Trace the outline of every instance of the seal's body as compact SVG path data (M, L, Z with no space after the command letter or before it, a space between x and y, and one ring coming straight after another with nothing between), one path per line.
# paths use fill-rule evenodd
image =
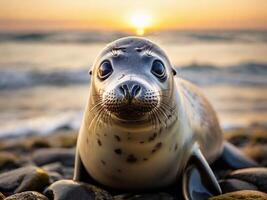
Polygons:
M107 46L97 58L91 72L92 76L88 101L78 139L75 172L75 180L84 181L82 173L87 173L97 182L110 188L123 189L142 189L163 187L173 184L182 177L190 163L194 163L218 194L220 189L215 177L207 164L214 161L221 153L223 149L223 142L222 135L215 112L200 91L192 84L180 78L174 78L175 72L166 55L158 46L147 40L134 37L128 37L116 41ZM184 178L185 185L190 182L190 178Z
M195 142L197 142L205 156L209 161L213 161L221 152L222 146L222 135L214 112L206 100L193 85L183 80L178 80L174 89L174 97L168 102L173 110L157 122L158 126L154 126L148 121L142 121L130 122L114 119L110 122L104 122L102 117L97 118L94 112L90 112L90 109L86 109L85 117L81 130L78 143L79 151L82 160L86 168L94 179L105 185L117 188L138 189L151 188L165 186L173 183L182 171L190 157ZM98 121L91 121L91 117Z

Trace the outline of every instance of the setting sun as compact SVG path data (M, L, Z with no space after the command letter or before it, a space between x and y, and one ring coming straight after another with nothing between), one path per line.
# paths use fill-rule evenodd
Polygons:
M151 26L151 17L149 15L142 13L134 13L136 14L132 15L131 20L131 24L133 25L136 30L136 34L139 35L143 35L145 33L145 29L150 26Z

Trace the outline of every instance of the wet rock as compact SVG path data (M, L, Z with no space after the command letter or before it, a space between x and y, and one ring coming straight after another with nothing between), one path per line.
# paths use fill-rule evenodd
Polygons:
M7 200L48 200L48 198L41 194L37 192L32 191L28 191L26 192L18 193L8 197L9 198L4 199Z
M256 161L262 166L263 166L267 167L267 145L250 145L246 147L243 150L244 153L251 158Z
M43 138L39 136L29 136L24 138L19 138L5 139L4 143L5 144L0 147L2 151L3 150L20 154L23 153L28 153L35 150L36 149L41 148L45 148L50 147L50 145L47 140L46 138Z
M243 191L239 191L228 193L227 193L217 196L209 198L209 200L266 200L267 198L267 194L262 192L257 191L245 190L241 190Z
M57 163L53 163L41 166L46 172L47 170L48 176L49 174L50 183L52 183L56 181L64 179L63 175L64 169L63 171L64 166L59 162L55 162Z
M21 165L20 164L18 161L19 158L15 154L7 152L0 152L0 170L1 172L17 168Z
M66 179L72 179L73 177L74 172L74 168L72 167L64 167L63 170L63 177Z
M66 166L74 166L75 155L75 151L74 149L58 148L48 148L44 149L40 149L35 151L32 157L33 157L33 161L37 164L36 165L40 166L56 162L60 162L62 164Z
M49 172L49 177L51 173L52 174L60 174L60 176L63 177L57 180L66 179L72 179L73 175L74 169L75 168L66 166L63 165L59 162L54 162L56 163L46 164L48 165L43 165L42 168Z
M226 178L237 179L241 180L242 181L247 182L256 186L260 191L267 192L267 168L245 168L247 169L242 169L236 170L230 173Z
M49 139L50 143L53 147L67 148L71 148L76 146L77 138L77 132L69 131L61 131L57 133L53 135L53 137Z
M95 186L84 183L75 182L71 180L62 180L54 183L47 188L44 193L49 199L58 200L73 200L78 198L80 200L95 200L93 199L100 200L109 200L113 199L111 195L107 192L106 191L96 187Z
M33 139L30 143L29 141L28 147L31 149L47 148L51 147L50 146L49 142L45 139L43 138L35 138L37 139Z
M250 183L236 179L225 179L227 180L223 180L219 182L220 185L223 192L224 193L232 192L240 190L257 190L257 187L254 185Z
M266 127L260 126L250 126L250 127L234 129L226 131L225 130L224 138L233 144L239 147L245 154L246 155L256 161L261 165L259 166L266 166L267 168L267 132Z
M50 183L51 183L61 180L65 179L64 178L62 175L56 172L49 172L48 175L49 173L49 177Z
M37 150L35 149L48 148L70 148L75 147L77 139L77 131L69 130L63 130L59 131L56 131L52 134L48 136L32 135L30 135L26 137L22 137L6 138L1 140L0 143L0 149L1 151L5 151L19 153L27 153Z
M28 148L27 146L16 139L5 139L7 140L3 140L1 145L0 148L1 151L6 151L20 154L25 152L29 149Z
M265 145L267 144L267 140L266 127L262 126L248 126L250 127L242 128L238 128L226 131L225 130L224 138L236 146L241 147L249 146L252 145L252 146L257 145Z
M46 186L49 185L49 177L47 173L42 169L37 167L31 166L26 166L28 167L24 167L0 174L0 190L3 194L8 195L15 193L32 190L35 191L43 191Z
M118 195L114 197L114 200L172 200L175 198L170 195L166 193L156 193L154 194L128 194Z
M56 172L60 174L63 174L63 165L59 162L55 162L53 163L52 163L45 165L42 166L43 169L50 172Z
M250 142L250 135L248 130L246 129L241 128L237 128L235 129L231 129L227 131L225 131L224 138L231 143L238 147L242 147L248 145Z
M6 199L5 198L5 197L0 191L0 200Z

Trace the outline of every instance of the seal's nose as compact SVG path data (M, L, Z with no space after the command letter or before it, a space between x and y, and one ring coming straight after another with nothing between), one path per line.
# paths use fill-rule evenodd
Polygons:
M119 86L119 90L120 92L123 96L125 98L130 101L138 96L141 92L141 86L137 83L132 81L128 81L123 83Z

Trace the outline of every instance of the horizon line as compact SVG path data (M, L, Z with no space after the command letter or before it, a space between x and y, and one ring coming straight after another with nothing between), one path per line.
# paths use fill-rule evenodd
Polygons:
M135 34L135 29L120 29L116 28L112 29L108 28L109 29L101 28L70 28L52 29L54 28L48 29L36 29L32 28L18 29L2 29L0 24L0 33L45 33L43 32L51 33L72 32L99 32L114 33ZM235 28L225 27L223 28L174 28L154 29L148 29L146 30L144 35L147 35L155 33L170 32L186 32L195 31L200 32L213 31L217 32L221 31L225 31L229 32L233 31L267 31L267 28L257 28L243 27Z
M111 26L103 24L99 24L94 22L89 22L73 20L47 20L17 19L0 19L0 32L55 32L78 31L83 32L83 31L87 32L92 31L105 32L103 31L111 32L132 33L136 32L136 27L124 26L126 27L120 26ZM154 24L156 25L145 27L145 33L147 34L155 32L185 31L246 31L267 31L267 26L264 24L254 26L250 25L240 24L239 26L235 26L227 25L229 26L211 25L205 25L179 26L179 24L175 24L169 27L165 26L161 26Z

